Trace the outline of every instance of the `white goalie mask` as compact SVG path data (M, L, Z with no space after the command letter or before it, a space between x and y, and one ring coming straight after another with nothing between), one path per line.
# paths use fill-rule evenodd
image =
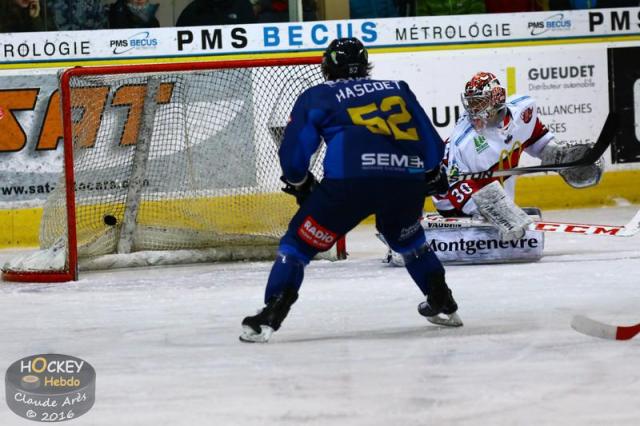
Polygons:
M471 123L476 130L480 130L484 128L495 120L501 110L505 108L506 92L494 74L486 72L478 72L466 83L464 92L461 96L463 106L469 115Z

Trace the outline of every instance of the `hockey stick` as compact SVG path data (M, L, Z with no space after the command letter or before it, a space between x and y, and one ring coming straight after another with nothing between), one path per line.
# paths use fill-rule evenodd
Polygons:
M616 132L617 122L617 116L615 112L610 112L607 117L600 134L596 142L584 156L578 160L567 163L552 165L544 165L524 167L502 170L487 170L479 172L461 172L455 175L448 177L451 183L463 180L475 180L518 175L542 172L558 172L569 168L590 165L594 163L603 155L610 144Z
M615 340L628 340L640 333L640 323L632 326L615 326L602 323L581 315L573 317L571 324L572 328L579 332L590 336Z
M601 235L606 236L629 237L637 234L640 230L640 209L631 220L626 224L622 226L616 225L604 225L582 224L545 221L539 220L529 225L529 230L536 231L579 234L586 235ZM425 214L422 220L423 228L427 229L440 228L458 228L481 227L493 227L494 225L489 222L477 220L467 217L444 217L438 214Z

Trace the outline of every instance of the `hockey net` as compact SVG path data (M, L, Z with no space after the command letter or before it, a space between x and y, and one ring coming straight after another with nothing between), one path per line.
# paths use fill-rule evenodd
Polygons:
M281 192L280 171L277 151L294 102L302 91L323 81L318 58L159 64L112 67L72 68L61 74L60 81L64 129L64 172L56 189L45 203L40 232L41 251L12 261L3 268L3 279L18 281L64 281L76 279L78 270L209 261L266 259L274 256L276 246L296 208L294 198ZM324 152L321 148L312 161L312 172L321 177ZM329 256L336 258L344 257L344 239Z

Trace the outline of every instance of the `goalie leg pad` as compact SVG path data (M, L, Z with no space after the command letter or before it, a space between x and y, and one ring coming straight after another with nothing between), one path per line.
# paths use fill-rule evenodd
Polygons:
M586 153L591 149L591 145L585 144L559 143L552 139L545 147L542 152L542 164L557 164L570 162L583 158ZM589 187L596 185L600 182L604 171L604 160L601 158L593 164L584 166L570 168L565 170L559 171L560 176L564 179L567 184L578 189Z
M473 194L472 198L475 202L480 212L484 217L498 228L502 239L506 241L511 241L520 239L524 236L528 226L534 222L523 210L514 203L497 181L495 181Z

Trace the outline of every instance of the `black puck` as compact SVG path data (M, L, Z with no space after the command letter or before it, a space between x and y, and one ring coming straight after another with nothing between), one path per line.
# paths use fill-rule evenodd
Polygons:
M117 220L115 216L106 214L103 218L105 224L109 226L114 226L117 224Z

